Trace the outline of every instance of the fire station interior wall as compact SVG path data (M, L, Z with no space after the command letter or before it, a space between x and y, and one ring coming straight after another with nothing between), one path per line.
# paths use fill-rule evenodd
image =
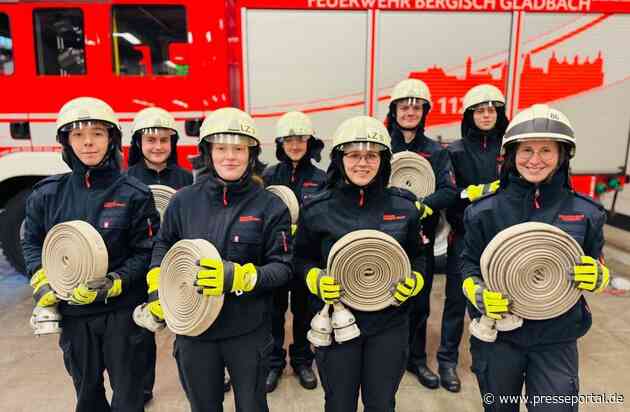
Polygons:
M377 27L378 43L378 89L379 103L376 114L379 119L385 119L389 108L389 99L385 99L400 80L410 77L416 77L427 83L432 95L432 108L428 118L427 135L448 142L459 138L463 96L467 90L478 84L492 82L505 92L506 80L502 80L502 68L508 62L511 25L511 14L505 13L402 12L381 12ZM467 62L470 58L470 69L467 74Z
M275 124L282 113L291 110L305 110L313 121L317 135L327 143L325 153L329 150L331 136L338 125L347 118L365 113L365 93L367 57L367 41L368 21L366 12L354 11L247 10L245 19L246 41L245 49L247 69L245 83L248 97L246 110L253 114L263 140L263 162L276 163L274 145ZM318 108L310 113L308 108Z
M578 147L572 166L574 173L617 173L626 164L626 148L630 118L630 107L627 102L630 95L630 51L622 39L630 39L630 15L566 14L529 13L524 15L522 43L523 60L519 65L519 108L523 109L536 102L543 102L557 108L567 115L575 130Z

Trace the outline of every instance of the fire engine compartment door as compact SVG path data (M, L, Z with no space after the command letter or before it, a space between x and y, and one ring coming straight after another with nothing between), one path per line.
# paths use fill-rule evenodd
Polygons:
M562 111L569 119L574 129L577 142L576 156L572 161L572 174L613 174L622 173L626 162L626 149L629 136L630 110L628 103L630 92L630 48L621 45L620 39L630 39L630 14L583 14L525 13L523 21L522 48L523 61L519 65L518 87L519 111L537 102L544 102Z
M510 13L484 13L397 11L381 11L377 21L378 47L380 51L379 64L377 117L384 119L389 109L389 96L393 88L400 80L411 77L420 79L428 85L431 95L432 107L427 119L427 135L437 140L449 142L460 138L460 127L463 110L463 97L470 88L480 84L489 83L499 88L506 94L508 82L510 39L512 17Z
M263 140L263 161L275 162L274 136L277 119L285 112L293 110L304 111L311 117L318 137L323 139L327 145L326 151L330 149L330 139L335 128L344 120L353 116L366 114L365 94L368 65L368 15L366 11L309 11L287 10L242 9L241 16L243 51L245 109L253 115ZM328 161L328 156L324 155L322 164Z

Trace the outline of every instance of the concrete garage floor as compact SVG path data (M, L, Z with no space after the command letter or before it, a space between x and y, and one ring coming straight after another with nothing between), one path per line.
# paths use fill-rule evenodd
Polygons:
M0 411L14 412L31 411L70 411L74 409L75 396L71 381L64 368L57 336L34 337L27 322L32 309L30 289L22 276L11 272L5 261L0 260ZM593 328L579 343L580 353L580 390L581 394L596 393L616 393L625 395L625 404L593 404L581 406L580 411L630 411L630 386L627 381L630 376L630 294L620 295L607 292L601 295L588 297L594 317ZM476 381L470 370L470 357L468 349L468 334L462 342L459 372L463 384L462 393L452 394L443 389L431 390L423 388L412 375L406 372L397 396L397 412L447 411L481 411L482 407ZM154 401L148 404L146 410L152 412L166 412L189 411L189 407L178 380L175 362L171 355L173 335L168 332L158 334L158 367ZM308 391L301 388L291 370L287 368L278 388L268 398L270 411L323 411L323 392L320 385L316 390ZM432 299L433 312L429 324L428 348L431 368L436 369L435 354L439 341L439 327L444 295L444 276L436 276ZM608 262L614 273L630 278L630 255L612 247L608 255ZM627 231L606 234L621 240L617 245L629 243ZM225 411L234 411L232 392L226 394Z

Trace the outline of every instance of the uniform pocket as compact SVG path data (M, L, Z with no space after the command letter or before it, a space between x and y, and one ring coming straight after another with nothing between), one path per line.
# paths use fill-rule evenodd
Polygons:
M580 215L559 215L560 220L557 224L557 227L564 231L572 237L583 247L587 228L586 220L578 221L564 221L561 219L568 219L570 218L575 219L575 216L582 216Z
M302 204L307 200L315 196L319 191L320 190L316 187L303 187L301 191L302 203L301 201Z
M129 221L127 215L123 211L115 212L103 213L99 218L98 228L106 230L123 229L127 229L129 226Z
M233 233L230 238L230 243L228 255L229 260L239 263L244 263L251 262L256 263L260 255L262 244L262 238L259 233L245 232Z
M391 236L397 240L401 244L405 244L406 240L407 230L407 220L402 220L398 221L385 221L380 224L380 231L385 233ZM398 217L394 214L388 215L386 214L383 218L389 218Z

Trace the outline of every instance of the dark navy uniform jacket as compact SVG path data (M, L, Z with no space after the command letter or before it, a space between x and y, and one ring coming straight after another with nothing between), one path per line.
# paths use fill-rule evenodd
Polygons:
M147 288L145 277L148 269L153 241L153 236L158 234L160 219L149 188L138 180L121 173L114 159L109 159L103 167L89 169L73 157L71 173L53 176L39 182L27 200L23 249L28 273L32 276L42 265L42 248L46 234L56 224L73 220L81 220L90 223L102 236L108 251L108 271L117 273L122 278L122 294L103 303L95 303L87 305L70 305L61 301L59 309L63 316L74 316L105 312L120 308L132 308L145 301Z
M174 163L167 163L167 167L159 172L155 170L148 168L143 160L141 160L127 170L127 174L136 178L147 185L165 185L177 190L189 185L193 182L192 174L188 171L180 167Z
M603 228L606 216L603 207L589 198L574 192L567 185L566 171L559 170L553 177L550 182L537 185L532 184L519 177L512 175L507 179L507 186L499 189L496 194L490 195L472 204L466 209L464 218L465 234L465 248L462 254L463 263L462 268L464 279L470 276L477 276L481 278L480 258L486 246L501 230L522 222L544 222L558 227L573 237L581 246L585 254L596 259L600 257L604 243ZM573 341L587 332L592 322L591 313L583 296L568 312L555 318L546 320L525 320L521 328L508 332L499 332L498 340L511 342L524 347L540 347L546 345ZM469 304L474 318L480 316L479 312Z
M414 203L415 195L403 189L388 188L381 192L376 188L361 189L355 186L345 185L325 190L306 203L301 211L294 246L294 264L296 272L305 278L309 270L314 267L326 269L329 252L334 243L349 232L364 229L379 230L395 238L403 248L409 257L413 270L424 273L425 259L420 236L421 225L419 213ZM352 309L362 334L368 336L405 322L408 317L409 305L404 304L399 307L392 306L380 311L372 312L364 312ZM310 293L309 298L309 307L313 314L323 307L323 301Z
M253 331L263 325L270 327L271 321L272 289L284 285L291 276L291 259L290 218L288 209L279 197L267 191L250 178L242 182L225 184L211 173L201 176L199 181L178 191L173 197L164 215L161 229L156 240L150 267L159 267L164 256L173 244L182 239L206 239L214 245L223 259L241 264L253 263L256 267L258 277L255 290L238 296L227 291L222 309L218 317L207 331L197 337L177 336L186 339L213 340L243 335Z
M450 156L454 171L457 185L457 196L455 204L447 210L447 218L452 228L460 235L464 233L463 220L464 210L470 203L468 199L461 199L460 195L469 185L473 185L489 183L499 179L501 140L502 136L497 133L485 133L470 130L466 136L450 144L447 149Z
M430 163L434 172L436 181L436 189L434 193L426 197L423 202L431 208L435 212L432 216L424 220L423 225L423 233L432 241L433 241L439 220L439 211L447 208L451 206L455 203L457 194L455 178L450 158L446 150L437 142L429 138L419 131L410 143L406 143L399 129L397 127L392 130L392 150L394 154L401 151L412 151L426 158Z
M276 185L283 185L291 188L297 197L301 206L308 199L312 197L324 187L326 180L326 173L312 164L309 160L299 162L295 169L291 161L283 161L273 166L268 167L263 173L263 178L265 186Z

